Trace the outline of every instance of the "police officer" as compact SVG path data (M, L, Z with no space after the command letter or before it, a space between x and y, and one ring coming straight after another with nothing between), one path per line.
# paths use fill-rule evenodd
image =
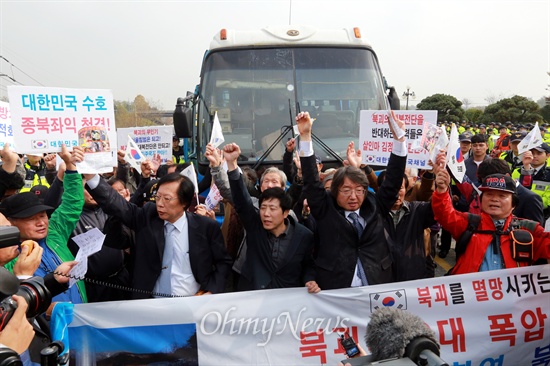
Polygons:
M542 197L544 208L545 220L550 216L550 170L547 165L547 159L550 158L550 145L543 143L542 144L524 153L522 159L522 166L513 171L512 177L519 181L523 186L533 191Z
M522 154L518 154L518 146L521 141L526 137L527 133L525 132L514 132L510 137L510 150L505 151L501 153L499 158L505 160L509 165L512 171L521 166L522 164Z
M46 179L45 175L46 169L46 165L43 159L43 155L35 155L27 154L27 160L24 165L26 172L25 179L25 183L23 188L21 188L20 192L25 192L29 191L33 186L40 185L44 186L49 187L50 185Z
M172 160L174 164L181 164L185 163L184 153L183 149L180 145L180 139L175 135L173 135L172 144Z

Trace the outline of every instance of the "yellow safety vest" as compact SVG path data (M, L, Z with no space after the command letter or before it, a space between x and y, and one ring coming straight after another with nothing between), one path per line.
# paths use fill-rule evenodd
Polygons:
M531 190L537 194L542 198L544 209L548 208L550 205L550 182L537 180L533 179L532 181ZM516 168L512 174L512 178L519 180L521 173L521 168ZM543 167L546 169L546 166Z
M34 186L39 185L43 185L49 188L50 186L45 177L43 173L39 174L46 168L41 169L37 172L32 168L28 162L25 164L26 174L24 187L20 189L20 193L24 192L28 192Z

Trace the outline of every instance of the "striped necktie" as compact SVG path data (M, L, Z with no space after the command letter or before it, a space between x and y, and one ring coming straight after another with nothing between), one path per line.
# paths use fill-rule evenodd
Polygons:
M358 234L358 237L361 238L362 233L364 229L362 225L359 221L359 217L357 213L353 212L351 212L348 216L356 230ZM356 266L357 264L357 274L360 280L361 280L362 286L364 286L368 285L368 283L364 269L361 261L359 257L358 256Z

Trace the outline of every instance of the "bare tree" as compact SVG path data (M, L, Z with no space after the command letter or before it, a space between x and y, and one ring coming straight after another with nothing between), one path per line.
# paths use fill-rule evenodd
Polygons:
M502 93L496 95L492 93L488 95L483 99L490 105L493 104L507 97Z

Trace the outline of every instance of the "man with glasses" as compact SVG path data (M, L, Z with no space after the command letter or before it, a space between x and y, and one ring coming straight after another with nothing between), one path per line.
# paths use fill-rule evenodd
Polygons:
M133 298L163 297L171 295L184 296L223 292L231 264L231 258L226 252L220 228L216 221L187 211L194 195L194 185L188 178L176 173L171 173L158 180L155 202L148 202L142 208L125 200L120 194L97 175L86 175L88 188L92 196L105 212L118 218L127 226L135 231L135 245L132 252L134 269L132 284L134 288L143 291L133 293Z
M407 152L404 136L400 140L394 139L396 135L390 125L394 138L392 153L389 162L385 180L376 195L368 191L368 182L366 174L357 167L351 166L340 168L334 175L329 193L325 190L319 178L311 141L312 120L307 112L301 112L296 118L300 134L300 155L304 184L303 191L311 210L311 214L315 217L320 240L316 258L316 281L320 288L329 289L380 284L395 281L389 245L384 230L384 218L388 216L402 186ZM403 123L393 116L398 125L403 129Z

